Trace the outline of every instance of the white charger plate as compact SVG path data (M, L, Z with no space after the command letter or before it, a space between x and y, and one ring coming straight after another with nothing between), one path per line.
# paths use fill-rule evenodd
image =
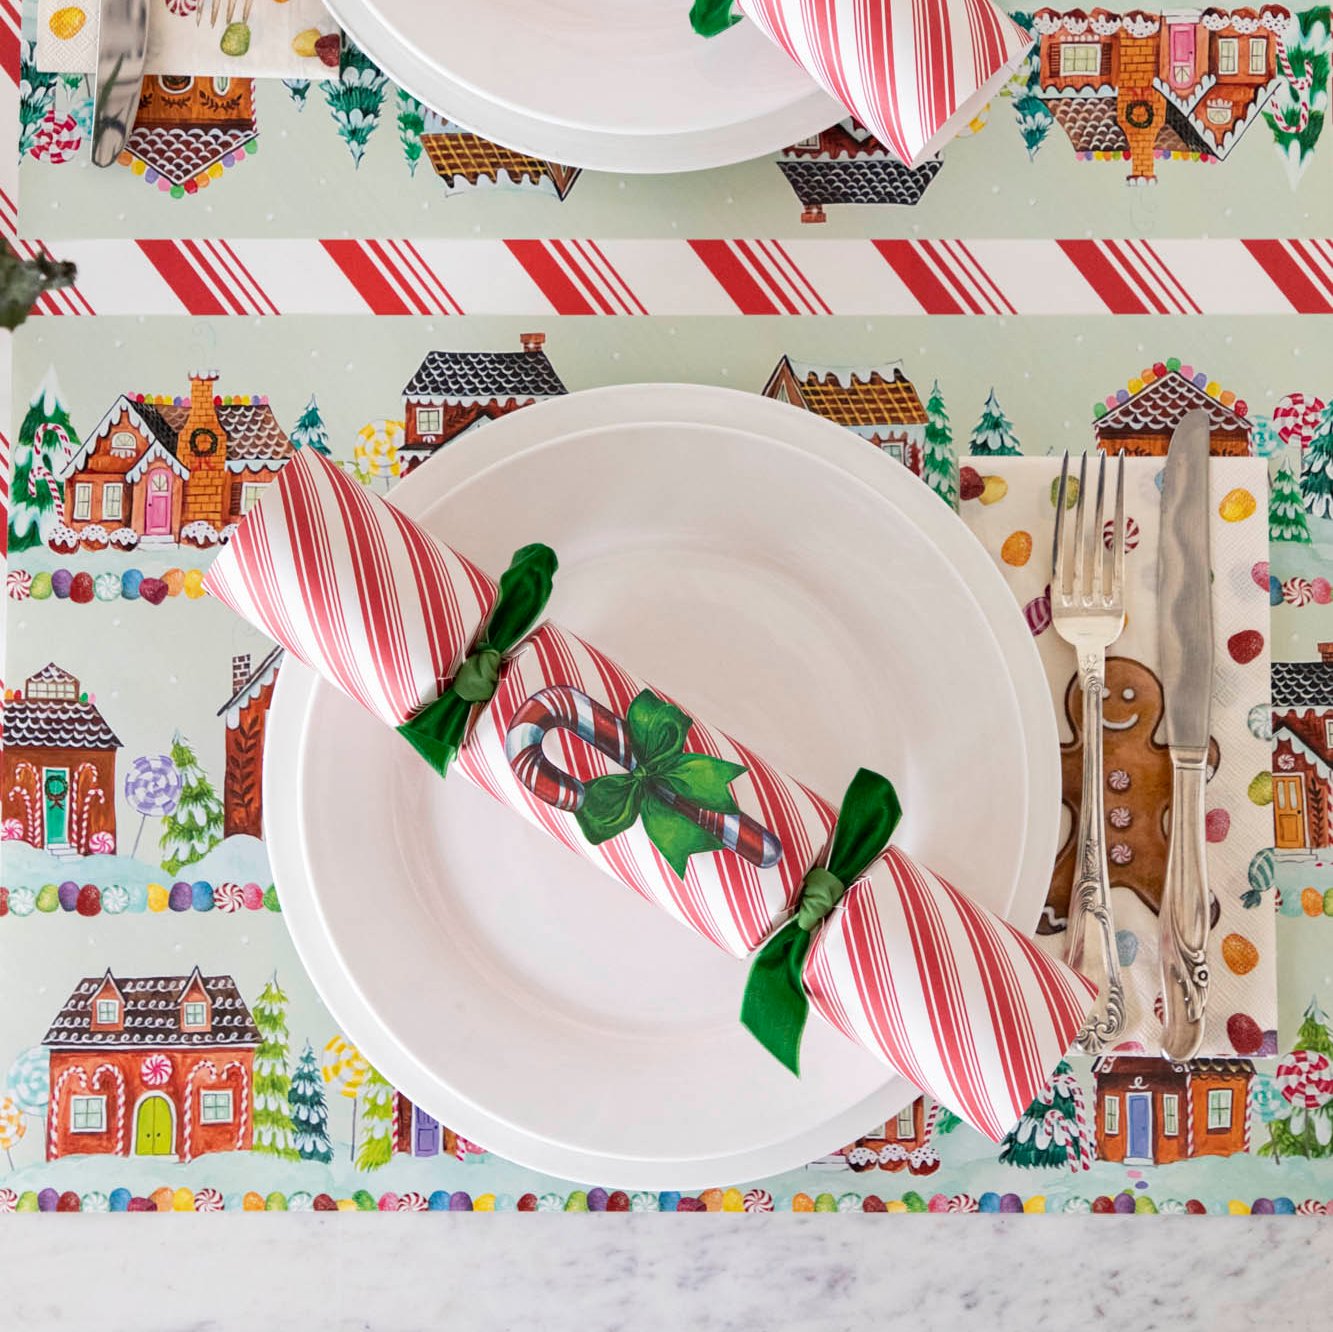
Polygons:
M718 167L771 153L845 118L848 113L748 20L709 40L695 35L688 23L689 0L497 0L480 6L459 0L330 0L334 17L389 76L427 105L486 138L547 160L592 169L630 173L661 173Z
M1059 821L1059 776L1054 712L1034 642L1000 574L961 522L917 478L854 435L815 416L747 393L686 385L636 385L575 394L516 412L456 441L393 492L396 505L495 573L519 544L543 539L562 562L549 614L835 801L861 763L891 775L906 809L896 841L1022 928L1032 928L1044 900ZM686 1188L777 1173L834 1150L896 1112L916 1091L815 1018L807 1031L799 1081L768 1057L736 1020L747 965L722 954L464 782L436 779L399 737L289 658L280 675L266 750L265 819L273 868L292 935L317 988L347 1033L394 1084L451 1127L503 1156L555 1175L621 1187Z

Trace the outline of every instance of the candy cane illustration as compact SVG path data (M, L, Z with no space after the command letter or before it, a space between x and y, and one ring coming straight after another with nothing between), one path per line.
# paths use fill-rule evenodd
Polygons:
M1275 105L1269 109L1274 125L1282 133L1296 135L1304 132L1308 124L1311 112L1309 94L1314 80L1307 69L1307 73L1299 78L1295 75L1289 60L1284 39L1277 42L1277 57L1283 79L1287 82L1298 105L1298 117L1295 126L1288 124Z
M71 449L72 443L66 431L56 423L45 423L35 432L33 449L34 459L29 472L27 485L29 496L35 499L37 495L37 481L45 480L53 501L54 510L58 522L64 525L65 519L62 489L59 482L45 466L39 449L47 433L55 433L66 450Z
M192 1156L194 1092L195 1079L204 1069L211 1080L225 1084L230 1074L235 1073L237 1077L240 1101L235 1140L235 1150L242 1150L248 1106L248 1086L243 1065L238 1061L231 1061L224 1066L220 1075L211 1060L203 1059L192 1068L186 1080L182 1143L182 1160L189 1162Z
M94 1070L91 1080L91 1086L94 1091L99 1090L99 1083L104 1074L113 1077L116 1091L116 1137L114 1151L116 1155L126 1155L126 1084L123 1072L112 1064L101 1064Z
M564 685L543 688L524 702L513 715L506 733L506 756L518 781L543 802L570 813L581 809L585 798L584 784L548 759L541 748L550 730L565 729L630 773L638 766L625 721L580 690ZM707 810L663 783L656 783L652 793L679 814L716 837L726 849L759 868L769 868L780 861L783 847L776 836L748 815Z

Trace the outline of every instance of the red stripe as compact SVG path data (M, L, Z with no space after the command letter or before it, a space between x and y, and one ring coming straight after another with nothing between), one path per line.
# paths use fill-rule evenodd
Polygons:
M20 38L21 21L15 7L9 4L4 4L5 20L0 27L0 65L11 83L17 85L20 80L21 65L20 58L21 43Z
M400 295L386 279L358 240L326 240L319 242L366 304L371 313L379 315L406 315L412 313Z
M1264 240L1250 239L1242 242L1247 250L1273 281L1297 313L1329 313L1333 308L1328 297L1321 292L1301 268L1284 242L1280 240Z
M724 289L742 314L751 315L771 315L780 313L779 309L763 291L750 273L738 259L730 243L724 240L689 240L690 248Z
M593 306L574 284L542 240L506 240L506 247L550 302L557 313L563 315L590 315L595 313Z
M926 314L961 314L965 312L923 257L915 242L901 239L873 240L873 245L912 294Z
M1101 299L1111 314L1143 314L1152 313L1103 252L1097 240L1057 240L1059 247Z
M195 270L184 253L179 242L172 240L137 240L137 245L182 304L188 313L199 315L223 315L231 313Z

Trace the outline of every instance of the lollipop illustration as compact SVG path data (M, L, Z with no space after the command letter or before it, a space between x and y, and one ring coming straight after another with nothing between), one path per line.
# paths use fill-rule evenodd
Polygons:
M130 854L135 856L148 816L163 817L175 812L182 788L181 774L168 755L144 755L134 760L125 776L124 791L126 798L134 809L141 814L141 823Z
M9 1068L6 1080L6 1091L24 1113L45 1116L50 1092L49 1053L43 1046L33 1046L19 1054Z
M10 1096L0 1097L0 1149L5 1152L10 1170L14 1169L11 1150L26 1133L26 1122L22 1111L17 1102Z

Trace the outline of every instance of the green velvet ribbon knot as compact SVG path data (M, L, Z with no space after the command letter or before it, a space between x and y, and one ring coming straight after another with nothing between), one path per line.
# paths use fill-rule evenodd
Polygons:
M788 1069L799 1076L799 1053L809 1005L802 983L802 971L815 929L840 901L849 886L862 876L887 846L902 813L895 790L888 779L864 767L858 770L846 790L833 831L826 866L813 866L804 877L796 914L769 939L751 963L741 1006L741 1023Z
M723 841L675 807L674 797L680 797L704 810L730 815L739 812L728 784L747 770L743 765L683 750L693 720L679 708L645 688L631 701L625 720L634 764L627 772L607 774L586 782L584 801L575 814L582 833L595 846L625 831L642 817L644 831L680 879L685 877L688 856L723 849Z
M442 777L463 743L473 706L487 701L496 693L504 654L512 650L535 624L549 599L558 562L553 549L536 542L517 551L500 581L499 592L483 637L463 661L448 689L397 730Z
M742 20L743 15L733 12L733 0L694 0L689 15L691 25L696 34L705 37L714 37Z

